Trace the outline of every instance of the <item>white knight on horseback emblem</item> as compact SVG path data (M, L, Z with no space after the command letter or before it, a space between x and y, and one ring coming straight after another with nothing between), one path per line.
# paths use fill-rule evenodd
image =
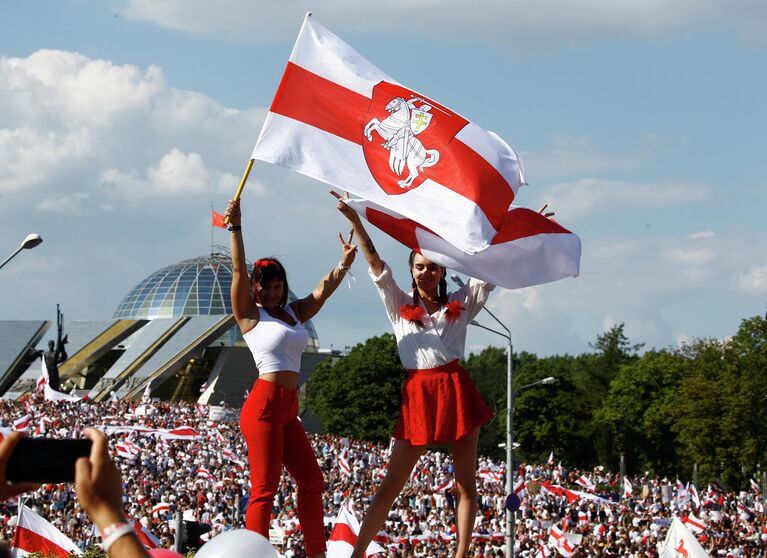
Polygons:
M385 109L390 115L380 121L376 118L372 118L364 128L364 134L368 141L373 141L373 132L377 132L384 141L381 146L389 150L389 166L391 170L397 177L401 177L406 166L409 173L407 177L397 181L400 188L405 189L410 187L421 171L425 168L433 166L439 161L440 155L438 149L426 149L423 144L417 136L429 126L434 116L431 112L432 106L422 98L415 97L407 101L402 97L395 97L385 105Z

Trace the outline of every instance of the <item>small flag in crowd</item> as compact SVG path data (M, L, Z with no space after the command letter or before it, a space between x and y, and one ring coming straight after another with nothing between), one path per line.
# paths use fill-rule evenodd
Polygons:
M631 498L633 494L633 487L631 483L628 478L624 476L623 487L623 494L624 498Z
M682 519L682 523L689 529L694 533L699 534L706 530L707 526L704 521L698 518L693 514L691 513Z
M347 459L347 451L345 448L339 455L338 459L339 467L343 475L347 476L351 476L351 468Z
M327 558L349 558L355 546L359 532L359 523L355 515L348 507L348 503L341 507L327 545ZM375 542L371 542L368 546L365 553L365 557L385 552L383 548Z
M563 556L568 557L572 555L575 550L575 546L570 541L565 534L556 525L552 525L549 530L548 544Z
M18 520L11 544L11 547L15 549L15 556L19 557L38 552L46 556L52 556L66 558L72 553L82 556L82 551L73 542L54 526L45 519L37 514L33 510L22 504L19 511Z
M547 461L548 466L549 465L553 465L554 461L554 455L553 451L551 451Z

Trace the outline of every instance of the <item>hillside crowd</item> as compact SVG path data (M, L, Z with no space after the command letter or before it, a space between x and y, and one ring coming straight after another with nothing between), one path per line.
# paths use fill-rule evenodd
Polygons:
M203 541L226 530L244 527L244 513L249 491L246 447L238 428L236 410L213 420L208 407L182 403L143 402L48 402L29 399L21 401L0 401L0 427L26 429L29 435L62 438L80 437L82 430L92 425L109 434L111 453L122 472L126 514L143 525L166 549L174 543L175 516L211 527ZM568 470L550 460L549 464L521 465L517 482L521 505L516 517L515 556L557 556L565 552L574 557L656 557L674 516L692 521L699 541L712 557L754 558L767 556L767 518L757 485L736 493L717 486L701 487L698 492L674 479L632 476L624 484L619 475L598 469L591 471ZM452 464L448 452L427 451L419 461L403 494L396 501L384 528L375 538L390 558L452 556L455 545L455 499L452 487ZM324 505L328 538L339 510L345 505L360 519L386 468L388 446L313 433L310 437L326 483ZM505 464L482 458L478 464L479 512L475 526L471 556L481 558L504 557L505 539ZM89 520L76 501L72 484L47 485L23 496L24 502L83 548L99 542ZM274 504L272 540L280 553L288 558L303 558L302 534L295 515L296 491L285 471ZM18 501L0 503L0 536L7 541L12 540ZM559 552L548 543L551 527L559 528L573 548Z

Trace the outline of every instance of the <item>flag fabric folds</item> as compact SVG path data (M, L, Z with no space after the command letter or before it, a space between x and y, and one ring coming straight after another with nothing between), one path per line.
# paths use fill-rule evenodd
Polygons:
M689 558L709 558L709 556L692 533L684 525L679 518L674 518L668 532L665 540L660 550L659 558L676 558L682 556Z
M67 557L71 552L82 556L82 551L67 537L53 525L26 506L22 504L19 511L18 521L10 547L15 548L15 556L20 557L39 552L46 556Z
M212 221L211 223L213 227L217 227L226 229L227 227L225 220L225 216L219 213L214 210L210 210L212 211Z
M364 58L331 32L307 15L251 157L276 164L312 177L364 198L420 223L462 251L475 252L487 247L501 226L518 189L524 182L522 167L516 154L500 137L483 129L444 106L399 84Z
M489 247L482 251L472 254L461 251L442 238L418 223L368 201L349 198L346 203L376 227L425 257L445 267L505 288L516 289L554 281L579 275L581 244L579 237L557 223L530 209L514 207L508 211L501 228Z

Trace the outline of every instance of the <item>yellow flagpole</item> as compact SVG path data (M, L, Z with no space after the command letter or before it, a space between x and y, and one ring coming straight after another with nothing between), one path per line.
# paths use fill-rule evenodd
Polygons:
M239 185L234 196L233 200L235 201L239 200L240 197L248 178L254 162L254 159L250 159L245 170ZM230 218L226 217L225 222L228 226L229 222L229 219Z

